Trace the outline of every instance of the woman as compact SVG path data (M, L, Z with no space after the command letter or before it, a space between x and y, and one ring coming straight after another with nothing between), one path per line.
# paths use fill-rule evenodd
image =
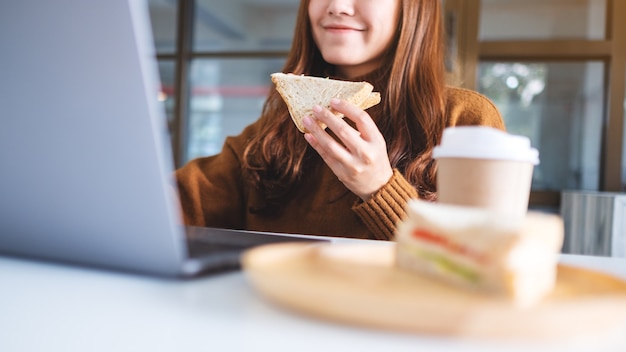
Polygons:
M447 126L479 124L504 129L502 119L493 104L478 93L445 86L444 52L440 1L426 0L301 0L292 47L282 72L371 82L382 97L381 103L365 112L345 102L334 101L332 107L346 115L344 120L332 118L329 111L318 106L313 117L303 120L310 132L303 136L292 123L286 105L275 89L270 92L259 120L246 128L239 136L227 138L221 154L191 161L176 173L185 222L190 225L387 240L393 239L396 223L404 217L406 201L411 198L436 199L435 179L436 165L430 154ZM329 127L323 131L314 120L326 123Z

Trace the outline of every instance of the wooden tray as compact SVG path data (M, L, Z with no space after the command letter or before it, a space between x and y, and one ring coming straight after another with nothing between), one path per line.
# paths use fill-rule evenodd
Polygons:
M394 267L393 245L361 244L317 244L285 243L261 246L246 252L242 259L243 269L252 286L265 297L281 306L322 319L368 327L400 331L473 337L530 338L548 338L600 331L626 323L626 282L605 274L580 268L559 265L556 289L542 303L527 309L516 308L503 298L461 290Z

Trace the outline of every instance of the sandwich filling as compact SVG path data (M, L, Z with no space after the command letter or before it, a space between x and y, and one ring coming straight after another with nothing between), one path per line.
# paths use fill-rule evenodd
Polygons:
M416 228L410 232L411 239L418 243L414 243L404 244L401 249L408 254L426 262L430 265L431 269L441 273L451 275L468 283L475 284L481 282L481 276L479 267L486 265L488 261L485 255L442 236L421 228Z

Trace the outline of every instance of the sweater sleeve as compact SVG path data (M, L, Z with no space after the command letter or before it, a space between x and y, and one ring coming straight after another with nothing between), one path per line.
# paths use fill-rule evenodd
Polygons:
M406 217L406 206L409 199L418 197L417 191L396 168L392 177L387 184L380 189L373 197L366 202L357 201L353 206L353 210L373 234L376 239L385 240L392 240L398 223ZM482 125L504 130L505 126L500 113L495 105L486 97L474 91L460 88L449 87L446 92L446 106L445 111L446 127L462 125Z
M446 108L445 113L446 123L446 127L465 125L479 125L491 127L503 130L505 129L505 125L501 115L498 109L491 100L479 93L471 90L460 88L455 88L449 87L446 92Z
M389 181L366 202L359 201L353 206L353 210L366 225L373 234L375 239L384 240L392 240L394 236L396 227L399 221L403 220L406 215L406 205L409 199L418 197L417 191L404 177L397 169L394 169L393 175Z

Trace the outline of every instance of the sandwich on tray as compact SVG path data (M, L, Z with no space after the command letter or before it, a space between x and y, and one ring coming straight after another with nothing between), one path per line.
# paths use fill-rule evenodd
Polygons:
M316 104L329 109L339 118L343 118L343 114L332 110L330 107L330 100L336 98L347 101L358 106L364 110L379 103L381 99L379 92L373 92L373 87L370 83L362 81L360 82L344 81L327 78L317 77L287 73L273 73L271 76L272 81L275 85L278 92L285 102L294 123L301 132L306 133L307 131L304 126L302 120L305 116L314 114L312 110ZM327 128L324 124L320 122L321 128Z
M529 307L537 303L553 290L556 280L558 256L563 242L563 220L557 215L538 212L528 212L524 220L516 222L483 209L415 200L409 201L407 219L399 224L396 234L396 265L401 268L428 276L446 284L451 284L460 288L503 296L519 307Z

